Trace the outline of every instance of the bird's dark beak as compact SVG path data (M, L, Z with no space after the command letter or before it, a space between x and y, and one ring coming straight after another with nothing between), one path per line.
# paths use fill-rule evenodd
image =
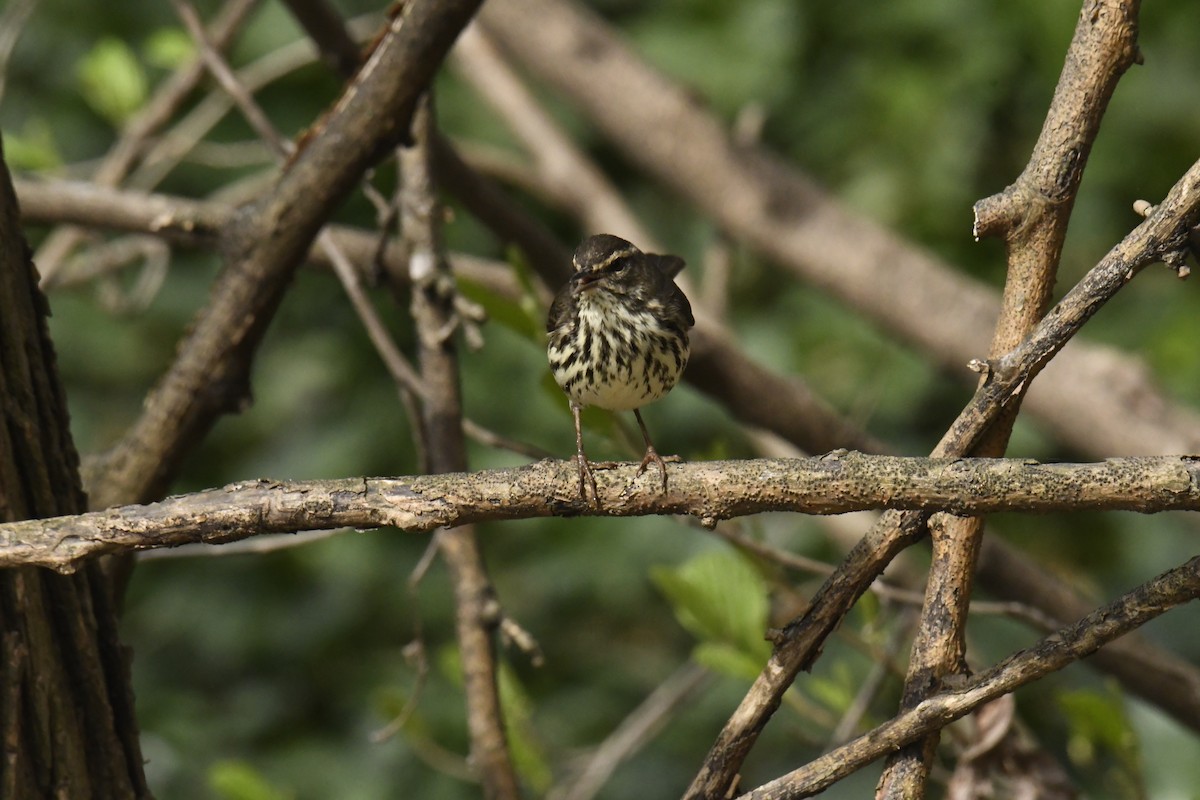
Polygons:
M572 282L576 293L584 291L597 285L597 281L603 276L591 271L579 271L572 278Z

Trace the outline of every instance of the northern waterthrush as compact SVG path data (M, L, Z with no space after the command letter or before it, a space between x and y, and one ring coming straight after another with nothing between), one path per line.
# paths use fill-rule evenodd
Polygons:
M638 472L639 476L653 462L661 470L664 493L667 485L666 464L654 448L639 408L666 395L677 383L689 358L688 329L695 325L689 301L673 279L685 265L677 256L644 253L625 239L603 233L586 239L573 255L574 274L556 296L548 313L548 358L555 380L568 396L575 427L581 496L586 500L586 485L590 485L594 499L599 502L594 475L583 448L580 414L582 407L593 406L613 411L633 410L647 447Z

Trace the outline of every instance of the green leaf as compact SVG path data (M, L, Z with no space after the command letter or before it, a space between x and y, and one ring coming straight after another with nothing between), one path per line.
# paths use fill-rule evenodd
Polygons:
M79 61L76 72L84 98L94 110L115 125L120 125L126 120L144 103L147 96L147 78L141 65L128 45L121 40L109 37L101 40Z
M764 660L752 656L738 647L725 643L711 641L698 643L693 652L693 658L699 664L721 674L750 681L755 680L762 670Z
M514 331L524 339L541 342L543 334L544 319L540 323L531 316L524 299L517 301L501 296L477 283L461 277L457 280L457 288L463 296L483 307L489 322L497 323Z
M1082 752L1100 749L1109 751L1131 761L1136 761L1136 740L1121 697L1117 692L1104 693L1088 690L1067 691L1058 696L1057 701L1070 723L1073 739L1072 745Z
M149 36L142 49L145 60L150 65L164 69L172 70L181 66L194 56L196 52L195 44L183 29L175 27L158 29Z
M707 659L712 667L724 666L733 674L743 674L739 664L735 663L725 648L741 653L756 663L755 674L770 653L770 646L763 638L767 625L768 604L766 583L752 563L734 550L717 550L700 554L676 568L657 567L651 570L651 578L669 601L679 623L707 647L696 654Z
M499 685L501 705L505 713L506 731L515 766L519 775L534 791L535 795L542 795L550 788L553 781L553 773L545 752L537 738L533 723L533 704L515 672L507 663L501 663L499 671Z
M217 795L225 800L288 800L294 795L272 787L263 776L247 763L236 760L228 760L215 763L209 769L209 785Z

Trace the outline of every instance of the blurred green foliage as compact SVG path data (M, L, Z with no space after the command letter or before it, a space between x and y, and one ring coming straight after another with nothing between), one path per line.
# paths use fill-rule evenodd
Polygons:
M670 602L679 624L699 641L692 657L699 663L721 673L751 681L757 676L770 653L770 646L761 634L768 629L768 595L766 582L754 565L735 552L722 550L704 552L675 567L656 567L651 570L650 577Z
M282 792L273 788L256 772L252 766L244 762L230 760L214 764L210 771L210 784L216 795L224 800L289 800L294 795L289 792Z
M143 105L147 98L148 80L139 60L125 42L114 38L103 38L80 61L77 68L80 93L91 108L115 126L119 126Z
M284 798L475 797L478 790L460 778L467 738L453 656L453 608L446 575L436 566L412 595L406 584L428 538L382 531L351 533L265 554L146 559L134 574L125 616L151 785L163 798ZM1077 2L908 0L831 3L605 0L594 3L652 62L692 88L728 123L753 108L763 113L762 140L860 212L895 228L977 278L999 287L1004 264L1000 244L971 240L970 205L1016 178L1038 133L1078 12ZM602 798L677 796L768 649L757 637L781 604L780 577L703 534L665 519L575 520L483 526L481 536L504 608L538 639L547 656L542 669L510 650L503 674L524 776L536 788L565 777L571 760L603 739L658 683L693 656L716 668L720 676L614 775ZM255 362L253 407L219 423L174 488L183 491L257 477L306 478L407 473L417 469L411 437L394 389L332 277L307 270L298 276ZM71 2L44 0L22 34L9 65L0 118L9 163L18 170L84 177L160 80L193 49L165 4L134 1L82 16ZM966 398L969 375L949 376L812 287L795 284L734 242L729 320L747 351L779 372L799 374L852 418L909 454L927 452ZM1133 226L1132 200L1159 198L1195 157L1200 136L1200 5L1168 0L1145 6L1140 41L1146 62L1123 78L1088 167L1062 262L1065 289ZM216 255L179 252L165 286L144 310L114 316L89 288L54 293L52 325L81 451L101 451L139 414L143 394L166 367L219 266ZM1095 797L1181 796L1200 783L1200 746L1177 726L1079 666L1017 696L1037 732ZM567 456L574 446L567 406L549 380L539 342L541 311L466 288L492 314L483 351L462 354L466 413L486 427ZM1101 601L1194 553L1195 522L1179 516L1081 515L1074 517L997 517L990 525ZM875 663L899 612L866 600L756 748L743 785L773 777L819 751ZM1163 269L1141 276L1088 327L1087 336L1141 355L1179 400L1193 405L1200 388L1197 298ZM648 226L702 278L704 251L719 239L714 225L636 172L560 99L546 97L552 110L613 178ZM658 443L687 457L745 456L751 447L725 411L685 386L646 412ZM252 133L233 113L158 188L201 198L270 171L269 160L231 158ZM340 82L314 64L274 82L259 98L280 129L296 135L335 100ZM439 82L440 115L451 136L511 148L512 138L456 75ZM232 51L234 64L246 64L301 36L282 5L264 2ZM813 521L784 514L747 525L755 534L796 552L832 560L838 552ZM972 658L981 666L1035 640L1035 633L1002 618L972 619ZM446 232L451 248L510 258L466 212L457 208ZM1147 631L1192 659L1200 658L1194 613L1185 608ZM621 424L598 412L587 415L589 446L596 457L631 456ZM1071 457L1048 432L1022 422L1012 452L1047 459ZM419 622L427 652L439 654L423 683L403 653ZM563 211L519 198L569 243L582 233ZM412 347L407 314L381 292L378 304L403 347ZM377 745L370 741L415 696L416 708L401 734ZM472 445L474 468L522 463L521 457ZM864 722L889 716L899 689L893 674ZM370 205L356 198L339 218L368 227L375 223ZM852 798L870 792L871 771L827 794ZM378 8L356 0L338 5L348 17Z

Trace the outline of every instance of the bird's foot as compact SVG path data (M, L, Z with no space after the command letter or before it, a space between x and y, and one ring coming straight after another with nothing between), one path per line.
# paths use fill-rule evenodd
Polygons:
M662 492L667 493L667 477L666 462L669 461L678 463L683 460L677 455L673 455L663 456L659 455L653 446L648 446L645 454L639 466L637 474L639 476L647 470L648 466L652 463L656 464L660 470L662 481Z

